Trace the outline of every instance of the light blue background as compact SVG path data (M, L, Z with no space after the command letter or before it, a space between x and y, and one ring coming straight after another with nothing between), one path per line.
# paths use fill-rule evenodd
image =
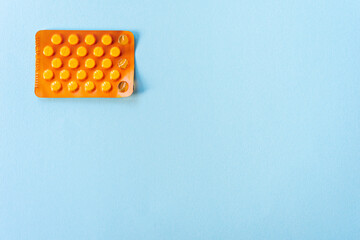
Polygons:
M0 240L28 239L32 240L155 239L360 239L360 26L360 1L304 0L300 1L131 1L1 1L0 15ZM41 29L117 29L133 31L136 37L136 70L137 92L127 99L38 99L34 93L35 32Z

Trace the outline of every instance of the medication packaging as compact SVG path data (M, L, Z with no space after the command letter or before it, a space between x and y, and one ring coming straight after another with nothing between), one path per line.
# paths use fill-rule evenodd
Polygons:
M37 97L52 98L80 98L100 97L113 98L128 97L133 93L134 85L134 56L135 46L134 37L132 33L128 31L94 31L72 30L41 30L36 33L36 60L35 83L35 93Z

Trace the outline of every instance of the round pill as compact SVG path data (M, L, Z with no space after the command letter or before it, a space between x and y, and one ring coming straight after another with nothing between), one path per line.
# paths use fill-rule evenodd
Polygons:
M76 45L79 41L79 39L77 35L75 34L71 34L68 38L68 42L72 45Z
M93 54L98 57L101 57L104 53L104 52L103 48L98 46L99 47L95 47L93 51Z
M62 70L60 73L60 79L65 80L69 79L70 77L70 72L67 70Z
M93 45L95 43L95 39L94 35L90 34L86 35L85 39L85 43L88 45Z
M119 48L117 47L112 47L110 51L110 55L114 57L118 57L119 56L121 52Z
M82 57L86 56L87 52L87 49L84 47L82 46L78 48L77 51L77 55L81 57Z
M112 87L110 82L106 81L105 81L101 84L102 90L102 91L107 92L110 90L111 90Z
M104 75L102 71L100 70L96 70L95 72L94 70L93 77L93 78L97 80L101 80L102 79Z
M80 71L77 71L77 79L82 80L84 80L87 76L87 75L86 71L82 70L78 70Z
M101 40L104 45L110 45L112 42L112 38L109 34L105 34L105 36L104 34Z
M56 45L59 45L62 41L62 37L58 34L54 34L51 39L51 42Z
M70 81L68 84L68 90L71 92L73 92L77 90L78 89L78 85L76 81Z
M82 57L87 55L87 49L84 47L82 46L78 48L77 51L77 55Z
M66 57L70 55L70 48L66 46L62 46L64 47L61 47L60 51L60 55Z
M43 74L43 78L47 80L49 80L53 78L54 74L52 70L48 69L44 71Z
M95 86L95 84L91 81L89 81L85 83L85 91L90 92L94 90Z
M79 61L75 58L71 58L68 62L68 66L71 68L77 68L79 65Z
M110 79L115 80L117 80L120 76L120 72L117 70L112 70L110 73Z
M91 68L95 67L95 63L94 59L90 58L88 58L85 62L85 67L87 68Z
M119 83L118 87L120 92L126 92L128 89L128 83L124 81L123 81Z
M50 46L45 46L43 50L43 54L46 56L52 56L54 53L54 51L52 47Z
M60 58L54 58L51 63L53 68L60 68L62 66L62 62Z
M120 36L118 40L120 44L125 45L127 44L129 40L127 36L127 35L124 34Z
M106 58L102 60L102 67L108 69L106 68L110 68L112 65L112 61L108 58Z
M128 64L128 60L126 59L121 59L118 64L119 67L123 69L125 69L126 68Z
M59 81L56 81L52 82L50 86L51 90L51 91L56 92L60 90L61 88L61 83Z

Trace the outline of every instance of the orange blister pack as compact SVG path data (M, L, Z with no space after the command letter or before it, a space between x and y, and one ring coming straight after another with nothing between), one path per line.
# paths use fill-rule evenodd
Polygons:
M35 83L35 96L48 98L97 97L117 98L130 96L133 92L134 86L134 56L135 46L134 37L132 33L128 31L95 31L73 30L41 30L36 33L36 60Z

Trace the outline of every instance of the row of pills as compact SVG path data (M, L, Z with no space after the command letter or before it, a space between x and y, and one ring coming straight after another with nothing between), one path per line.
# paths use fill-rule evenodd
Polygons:
M43 54L48 57L52 56L55 52L52 46L46 45L43 50ZM99 57L103 56L105 52L104 51L103 47L99 46L98 46L93 49L93 55L97 57ZM64 46L62 47L61 47L59 52L61 56L66 57L70 55L71 53L70 47ZM76 53L79 57L83 57L87 55L88 53L87 49L85 47L81 46L79 48L78 46ZM116 47L112 47L110 50L110 55L113 57L118 57L121 53L121 52L120 48Z
M75 34L70 34L67 40L69 44L74 45L78 44L80 42L79 37ZM96 43L96 39L94 35L93 34L89 34L87 35L86 35L84 40L87 45L92 45ZM109 45L113 43L113 41L112 37L108 34L104 34L101 38L101 42L105 45ZM60 34L54 34L51 38L51 42L56 45L58 45L62 43L63 41L63 39ZM118 42L123 45L125 45L127 44L129 40L127 36L124 34L118 38Z
M53 81L50 86L51 91L55 92L59 92L62 88L62 83L59 81ZM69 92L76 92L79 88L79 84L75 81L71 81L67 84L67 88ZM88 81L84 84L84 88L86 92L92 92L95 90L95 86L94 82L90 81ZM101 84L101 90L104 92L109 92L112 88L111 82L105 81ZM127 82L123 81L124 82L120 82L118 86L120 92L126 92L128 88L128 86Z
M54 78L54 72L51 70L50 69L46 69L43 73L43 78L46 80L50 80ZM93 73L93 77L95 80L99 80L103 79L105 75L103 71L101 70L95 70ZM83 80L87 78L87 75L86 71L82 70L78 70L76 73L76 78L79 80ZM65 69L60 71L60 79L65 80L71 79L70 78L70 72L67 70ZM117 70L112 70L109 75L110 79L113 80L117 80L119 79L121 75L119 71Z
M62 88L62 83L59 81L53 81L50 86L51 91L55 92L59 92ZM67 84L67 88L69 92L76 92L79 88L79 84L75 81L71 81ZM84 85L85 91L87 92L91 92L95 90L95 86L94 82L90 81L87 81ZM105 81L101 84L101 89L103 92L107 92L111 90L112 88L111 82Z
M51 62L51 66L56 69L61 68L63 65L63 63L61 59L59 58L54 58ZM72 58L68 60L68 67L74 69L80 66L79 60L76 59L76 58ZM113 62L108 58L104 58L101 63L101 66L106 69L108 69L112 67L113 66ZM94 59L90 58L87 58L89 59L86 59L84 65L85 67L90 69L95 67L96 63ZM119 63L118 61L118 66L123 69L124 69L127 67L128 63L127 59L120 59Z

